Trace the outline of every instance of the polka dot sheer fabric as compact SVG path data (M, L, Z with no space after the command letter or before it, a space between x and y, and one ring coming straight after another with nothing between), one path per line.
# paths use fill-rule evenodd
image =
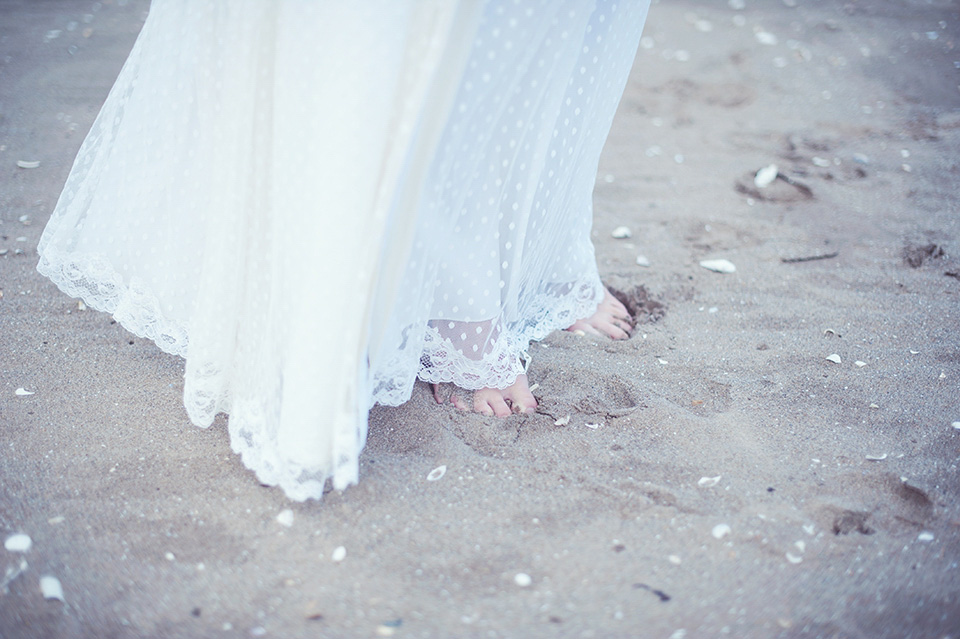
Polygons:
M524 368L520 357L530 343L593 313L603 294L590 241L591 197L599 155L634 57L649 1L498 0L476 3L429 0L350 3L297 0L154 0L143 30L76 159L40 245L40 271L69 294L113 315L127 329L186 359L184 400L191 422L207 427L219 411L228 413L232 446L263 483L281 486L291 499L319 498L329 477L337 489L357 482L358 456L365 442L367 411L376 403L396 405L409 399L415 381L451 382L465 388L506 387Z

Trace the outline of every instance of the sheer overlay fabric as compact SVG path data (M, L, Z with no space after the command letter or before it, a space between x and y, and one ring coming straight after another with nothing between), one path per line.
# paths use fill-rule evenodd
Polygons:
M144 28L77 157L40 244L40 271L68 293L114 316L127 329L186 359L184 399L191 422L208 427L218 412L228 412L232 446L263 483L281 486L291 499L319 498L329 477L337 489L357 482L358 456L365 442L367 411L376 403L396 405L409 399L415 381L451 382L468 389L509 386L523 370L519 355L535 340L592 313L603 294L590 241L591 197L599 155L636 51L649 0L614 2L571 0L456 2L450 0L372 1L363 4L298 0L154 0Z

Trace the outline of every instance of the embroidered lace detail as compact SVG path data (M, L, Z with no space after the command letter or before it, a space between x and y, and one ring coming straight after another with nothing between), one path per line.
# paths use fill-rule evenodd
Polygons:
M42 254L37 268L39 272L47 277L69 296L82 299L90 308L110 313L124 328L138 336L150 339L166 352L186 358L188 345L188 326L164 317L159 300L143 283L134 278L127 285L105 257L94 254L73 254L68 257L61 256L48 247Z

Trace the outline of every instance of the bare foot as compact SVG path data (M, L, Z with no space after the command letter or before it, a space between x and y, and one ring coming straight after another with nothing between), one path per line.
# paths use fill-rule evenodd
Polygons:
M509 416L513 413L527 414L536 412L537 402L530 390L526 374L520 374L512 385L504 389L488 388L480 389L473 392L472 406L458 396L456 391L450 396L449 401L462 412L471 410L486 415L495 415L499 417ZM439 384L432 385L434 397L439 405L447 401L441 397Z
M633 327L630 315L626 307L604 287L604 297L594 314L587 318L579 320L565 330L572 331L580 331L597 335L605 335L614 339L627 339Z

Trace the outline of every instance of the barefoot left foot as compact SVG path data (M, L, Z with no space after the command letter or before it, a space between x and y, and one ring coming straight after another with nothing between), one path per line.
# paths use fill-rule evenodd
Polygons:
M514 413L523 414L528 414L536 412L537 402L530 390L526 374L520 374L513 384L504 389L490 388L479 389L473 392L472 402L468 402L459 397L456 390L448 400L461 411L473 411L481 414L505 417ZM441 396L439 384L432 385L434 397L439 405L447 401Z
M594 314L587 318L579 320L565 330L572 331L578 331L598 335L605 335L613 339L627 339L633 327L632 321L629 313L625 306L618 300L604 286L604 297Z

